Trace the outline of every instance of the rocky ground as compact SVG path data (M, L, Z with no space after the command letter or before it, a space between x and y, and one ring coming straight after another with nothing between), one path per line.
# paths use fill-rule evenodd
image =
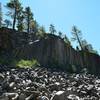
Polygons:
M100 100L100 80L99 78L89 74L69 74L65 72L58 71L45 68L37 68L35 69L8 69L4 70L0 69L0 100Z

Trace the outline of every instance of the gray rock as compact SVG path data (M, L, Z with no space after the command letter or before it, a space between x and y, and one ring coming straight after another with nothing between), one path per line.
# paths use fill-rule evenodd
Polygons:
M31 95L26 98L25 100L34 100L34 97L32 93Z
M15 82L11 82L9 85L10 88L13 88L15 84Z
M0 83L4 81L4 75L0 73Z
M50 100L65 100L65 92L63 91L59 91L55 93L56 94L52 96Z
M81 99L77 96L73 94L71 94L66 98L69 100L79 100Z
M40 96L36 99L39 100L49 100L49 98L45 96Z
M49 87L51 91L55 91L53 90L59 91L60 87L60 83L56 82L54 84L50 84Z
M0 100L8 100L10 99L6 96L0 96Z
M17 100L17 99L19 95L16 93L4 93L4 96L7 97L8 97L12 100Z
M7 71L7 72L5 71L1 73L0 74L1 80L3 80L0 85L0 100L71 100L75 99L77 100L82 98L82 99L86 98L91 99L91 98L95 98L95 100L99 100L100 98L100 81L98 77L94 77L93 75L87 74L68 74L64 72L58 72L55 70L44 68L39 68L36 70L29 68L31 69L15 69ZM38 73L36 76L35 73Z
M19 95L19 99L17 100L25 100L26 96L26 95L22 93Z

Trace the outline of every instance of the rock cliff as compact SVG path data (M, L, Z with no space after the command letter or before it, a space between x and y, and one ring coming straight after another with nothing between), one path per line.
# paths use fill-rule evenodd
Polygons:
M4 29L0 29L0 49L8 50L9 47L11 51L12 50L13 55L17 58L27 59L31 59L33 58L37 59L40 63L41 65L49 67L49 66L52 67L56 66L57 67L61 67L59 68L70 70L72 67L76 72L76 70L80 70L85 67L92 73L96 73L99 74L100 68L100 56L99 56L95 54L89 53L90 52L77 51L63 41L64 40L59 37L54 35L49 34L44 38L37 40L32 41L27 43L25 42L26 40L27 33L24 32L20 33L16 31L9 29L8 29L2 28Z

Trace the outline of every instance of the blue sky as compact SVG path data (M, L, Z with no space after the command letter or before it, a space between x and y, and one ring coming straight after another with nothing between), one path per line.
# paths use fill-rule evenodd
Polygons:
M100 53L100 47L99 43L100 39L100 30L99 32L100 26L100 0L21 0L22 4L25 6L30 6L34 14L35 19L37 20L40 25L44 25L45 26L47 31L48 31L49 26L51 23L54 24L57 31L61 31L69 37L69 40L71 37L71 28L74 24L75 25L82 31L83 37L84 38L89 42L87 43L91 43L96 50ZM0 2L4 5L10 0L0 0ZM5 11L5 8L3 8L3 11Z

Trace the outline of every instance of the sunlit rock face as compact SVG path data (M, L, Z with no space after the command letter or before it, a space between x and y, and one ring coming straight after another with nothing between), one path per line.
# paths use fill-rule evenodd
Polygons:
M18 47L19 52L17 56L23 58L27 58L29 59L34 58L38 60L42 65L47 66L53 66L51 67L56 66L62 66L62 68L66 68L70 66L68 65L78 65L83 66L82 58L81 58L80 54L71 47L69 45L65 44L63 40L60 38L54 35L48 35L47 37L40 40L38 40L32 41L34 42L30 44L25 46L25 47L19 49Z
M100 56L91 53L85 52L84 51L84 55L82 52L77 51L63 41L64 40L59 37L51 34L49 34L44 38L37 40L39 39L33 39L33 40L29 42L25 42L27 41L27 33L23 32L19 32L11 29L3 28L1 29L0 30L0 51L2 50L9 51L17 58L30 59L34 58L38 60L39 61L41 65L49 67L54 67L54 66L58 68L59 67L63 69L64 69L68 70L73 69L75 73L78 69L78 71L85 67L92 73L98 73L99 75L100 69Z
M78 71L85 67L92 73L99 73L100 69L99 67L100 63L100 57L97 55L91 53L85 52L84 53L84 58L82 52L79 52L75 50L70 46L64 43L64 41L58 37L53 35L48 35L45 39L37 40L33 42L33 43L22 48L20 48L19 53L20 54L16 55L22 58L29 58L27 59L33 58L37 59L41 64L45 66L54 67L54 66L59 67L59 66L63 69L64 69L68 70L72 68L73 69L76 71L78 70Z

